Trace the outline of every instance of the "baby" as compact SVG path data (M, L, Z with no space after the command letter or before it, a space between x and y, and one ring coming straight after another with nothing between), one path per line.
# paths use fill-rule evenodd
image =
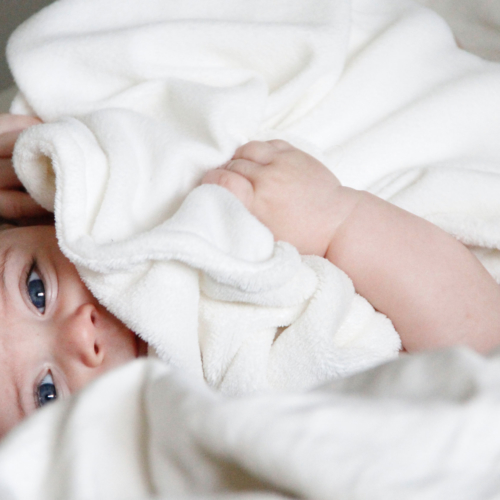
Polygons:
M326 258L349 275L357 291L391 319L401 337L403 348L409 352L461 344L485 353L500 343L500 288L476 258L459 242L432 224L368 193L344 187L321 162L283 141L249 142L239 148L229 163L206 174L202 183L214 183L229 189L259 219L272 231L276 239L291 242L302 254L313 254ZM83 284L73 266L59 250L53 227L48 224L26 227L13 227L0 233L0 317L0 378L3 382L2 405L0 412L0 436L6 432L24 417L48 402L76 391L104 372L146 353L146 346L138 337L100 305ZM14 142L20 130L35 123L37 119L4 115L0 119L0 214L23 224L46 214L22 189L13 171L10 159Z

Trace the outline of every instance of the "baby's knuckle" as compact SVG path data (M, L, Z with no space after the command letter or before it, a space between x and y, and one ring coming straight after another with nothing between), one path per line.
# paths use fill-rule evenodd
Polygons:
M254 158L263 148L264 147L262 142L258 141L251 141L245 144L246 145L241 146L240 151L241 156L245 158L250 159Z
M281 139L276 139L268 141L269 144L273 146L279 151L287 151L293 149L293 148L290 143Z
M237 187L239 183L238 175L230 171L224 170L220 172L218 180L218 185L227 189L233 192Z

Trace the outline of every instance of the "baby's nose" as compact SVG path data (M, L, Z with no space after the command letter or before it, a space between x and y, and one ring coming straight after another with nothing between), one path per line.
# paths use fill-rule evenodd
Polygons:
M68 351L68 355L76 357L85 365L91 368L100 366L104 357L104 352L100 345L96 325L96 321L98 312L95 306L91 304L85 304L78 307L68 319L64 326L65 331L61 332L64 339L62 343Z

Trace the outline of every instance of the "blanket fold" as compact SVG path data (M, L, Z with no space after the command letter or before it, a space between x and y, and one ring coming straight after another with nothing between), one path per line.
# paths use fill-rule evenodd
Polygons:
M401 357L375 368L299 393L292 391L244 395L267 388L303 389L329 376L337 377L395 353L398 339L389 322L354 291L348 276L320 258L299 256L291 246L273 242L272 235L224 190L212 187L194 188L205 171L224 162L236 146L251 138L286 138L321 158L346 185L370 191L432 221L468 244L500 283L499 187L499 67L457 49L449 30L436 15L406 0L268 1L62 0L51 5L16 33L9 48L10 63L21 90L13 109L42 116L49 123L26 131L16 146L15 167L33 195L47 208L56 209L58 237L63 251L74 261L95 295L122 319L151 341L178 370L152 359L136 361L102 377L71 398L48 406L17 427L0 445L0 497L11 500L92 499L280 500L284 498L418 500L488 500L499 496L498 435L494 431L499 420L500 350L484 357L464 348ZM300 47L313 47L316 29L332 38L322 72L312 67L320 60L301 50L294 59L294 30L301 32ZM436 2L458 12L488 14L485 33L500 13L493 2ZM310 83L293 76L308 71L319 77ZM208 388L202 377L220 391L241 396L229 398ZM221 33L247 36L245 44ZM241 64L237 53L244 44L247 57ZM220 63L218 74L201 63ZM227 106L220 89L224 87L231 104ZM258 57L261 50L275 58Z
M221 0L211 3L209 13L203 1L191 0L180 5L156 0L137 1L109 0L68 0L54 3L18 29L8 44L9 62L21 92L12 110L36 113L47 122L24 133L15 147L15 170L32 195L45 207L55 210L57 233L62 250L75 264L94 295L119 318L156 348L162 358L205 379L226 393L238 394L275 388L305 388L332 377L344 376L397 356L401 342L391 323L354 292L349 278L329 263L302 257L288 244L273 241L272 235L232 196L217 186L197 186L205 172L226 162L240 144L252 139L284 138L321 159L347 186L370 191L432 221L472 247L500 282L498 255L500 236L495 220L499 217L500 153L497 145L500 72L498 66L458 50L449 29L437 15L408 1L372 0L252 3Z
M228 398L156 360L139 360L104 376L73 398L45 408L6 439L0 448L0 495L13 500L105 498L109 500L166 498L170 499L259 500L277 498L353 499L380 498L482 500L494 498L500 486L498 475L499 436L492 432L500 415L498 388L500 381L500 353L485 357L466 349L457 349L405 357L345 379L338 380L304 393L278 393Z

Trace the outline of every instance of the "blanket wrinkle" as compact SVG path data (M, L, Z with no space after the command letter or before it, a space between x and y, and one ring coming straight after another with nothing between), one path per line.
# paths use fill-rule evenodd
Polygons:
M289 495L285 498L381 498L483 500L494 498L499 486L497 470L499 439L492 431L499 416L498 388L500 379L499 351L484 357L466 348L455 348L405 357L353 376L336 380L304 393L286 392L229 398L210 390L204 383L156 360L139 360L105 375L70 400L58 402L37 413L4 440L0 449L0 491L7 498L27 500L60 498L80 500L91 498L121 499L184 498L195 500L200 498L260 500L268 495Z
M211 14L196 0L178 8L153 0L140 5L130 0L114 21L107 16L96 24L89 22L97 0L61 1L21 26L8 43L9 61L26 103L47 122L21 134L13 158L17 173L35 199L54 209L59 244L96 297L113 313L154 346L163 359L209 381L222 391L232 395L276 388L304 389L332 377L345 376L397 356L401 343L391 323L354 292L349 278L330 264L299 256L294 247L278 241L229 193L217 186L197 186L205 172L227 161L239 145L254 138L283 138L318 154L345 186L376 191L380 196L435 223L476 250L498 281L500 233L495 222L499 218L500 152L497 146L500 73L497 65L457 49L450 29L432 12L408 0L398 2L358 0L335 2L316 0L307 7L297 0L271 2L261 13L240 2L217 1ZM116 0L104 0L107 7L116 6ZM22 99L12 106L22 110ZM142 284L131 291L129 283Z
M20 28L9 45L10 64L21 91L12 109L43 116L52 122L25 132L17 146L14 161L18 173L25 176L32 194L57 211L59 242L98 299L152 343L169 366L152 359L139 360L103 376L71 398L39 410L2 441L0 448L0 497L11 500L150 500L154 498L198 500L277 500L281 498L419 500L490 500L498 497L499 420L500 348L485 357L462 347L395 359L349 377L341 377L370 355L386 360L388 345L371 332L378 327L387 333L387 320L354 292L348 276L319 258L299 256L291 247L278 243L222 189L191 189L205 170L226 161L236 146L254 137L291 139L326 163L347 185L370 191L435 222L466 243L500 284L498 104L499 67L456 48L448 28L431 12L408 0L253 0L169 1L159 0L64 0L56 2ZM290 86L289 111L270 104L267 83L311 68L285 62L295 49L292 31L273 38L271 31L282 23L307 24L312 40L318 27L331 24L331 61L298 91ZM459 28L486 16L482 31L458 32L480 49L500 17L500 8L488 0L421 0L448 8ZM238 41L211 45L208 26L220 20L246 30L248 48L239 70ZM242 113L232 113L216 91L202 90L208 73L198 74L195 67L204 61L224 61L218 74L236 106ZM181 98L184 80L210 101L198 117L189 105L192 93L176 109L170 97ZM152 173L158 174L167 169L170 197L148 197ZM121 214L100 209L112 190L126 194L118 203L133 220L114 221ZM302 386L322 380L324 367L337 378L311 390ZM127 180L146 186L132 205ZM182 21L162 51L149 49L169 38L160 27L173 28ZM129 166L121 151L129 142L140 147L128 149L137 165ZM120 169L127 173L119 190L108 182L121 179ZM194 63L190 69L169 66L168 62ZM252 45L252 33L262 35L261 44ZM485 52L498 55L500 44ZM182 38L192 44L183 53ZM254 66L264 46L261 65ZM270 29L253 30L252 23ZM266 49L275 53L267 62ZM332 332L325 325L341 325ZM254 370L255 381L244 371Z
M226 393L237 394L281 387L303 388L333 376L343 376L397 356L401 342L391 323L367 304L363 321L349 321L345 311L358 315L360 297L354 294L349 278L333 269L331 264L301 258L291 245L273 240L272 234L229 193L217 186L197 186L205 172L227 161L239 145L255 137L288 138L309 150L319 150L309 134L296 133L295 127L321 108L340 78L346 61L350 29L350 2L314 1L306 7L297 0L269 5L262 12L219 2L220 14L202 17L206 9L195 1L179 9L151 0L147 7L128 0L129 8L114 19L90 23L93 2L63 2L51 6L19 28L8 44L9 59L23 96L12 107L20 109L23 98L47 123L26 131L17 143L14 161L18 175L38 202L55 211L57 236L62 249L99 301L153 346L164 360L204 379ZM71 20L63 25L59 22L71 14ZM276 340L278 329L288 327ZM42 78L37 88L29 83ZM117 0L105 0L110 8ZM302 354L308 362L296 362Z

